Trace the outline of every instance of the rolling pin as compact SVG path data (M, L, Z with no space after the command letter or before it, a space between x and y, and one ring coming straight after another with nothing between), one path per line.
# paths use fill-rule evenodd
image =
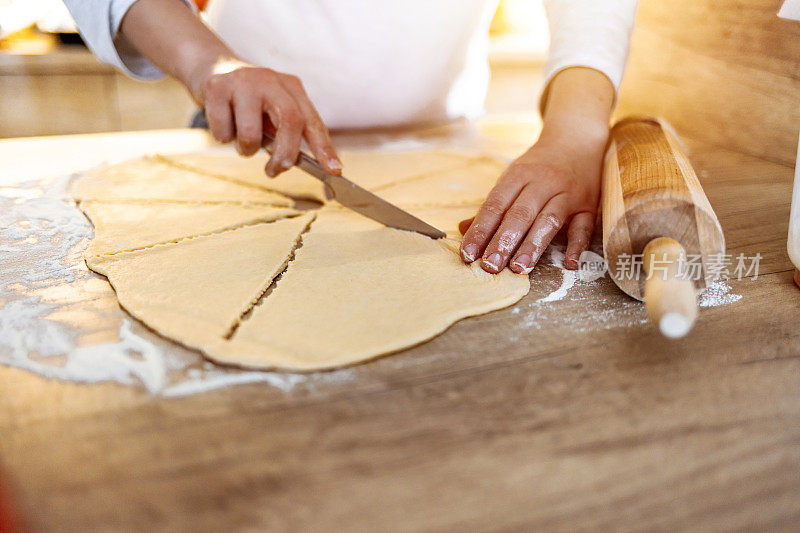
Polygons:
M691 330L698 313L697 291L716 278L725 248L723 232L716 216L689 161L672 129L661 120L646 118L627 118L618 122L612 129L604 166L602 192L603 247L609 274L619 288L632 297L644 301L649 319L669 338L681 338Z

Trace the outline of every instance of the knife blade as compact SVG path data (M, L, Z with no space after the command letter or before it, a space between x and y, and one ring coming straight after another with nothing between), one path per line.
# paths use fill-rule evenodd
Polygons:
M301 150L295 165L322 182L330 199L334 199L346 207L386 226L402 230L411 231L419 233L435 239L443 238L447 235L440 230L376 195L342 176L327 173L313 157ZM274 138L273 134L265 133L265 149L272 154L272 145Z

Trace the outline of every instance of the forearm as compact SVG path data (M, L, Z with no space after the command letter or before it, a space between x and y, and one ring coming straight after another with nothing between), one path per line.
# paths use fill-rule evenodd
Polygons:
M138 0L130 8L121 23L119 33L132 45L163 71L182 82L199 104L203 104L203 89L202 85L212 72L222 69L224 64L237 62L235 56L223 41L213 32L180 0Z
M602 149L607 141L609 122L615 99L615 92L613 84L605 75L595 69L578 67L563 70L554 77L547 90L543 119L543 129L540 137L541 141L572 139L577 145Z

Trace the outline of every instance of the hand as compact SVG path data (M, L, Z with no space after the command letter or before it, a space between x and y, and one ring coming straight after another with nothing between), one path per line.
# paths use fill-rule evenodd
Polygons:
M592 134L560 133L552 136L544 132L537 143L508 167L492 190L475 218L461 222L460 228L465 234L461 249L462 258L467 264L481 258L481 268L490 273L499 273L507 264L514 273L525 274L530 273L555 235L566 225L568 243L564 262L566 269L577 269L580 255L591 243L600 191L602 159L609 129L605 127Z
M275 141L272 155L265 168L267 175L273 177L292 167L298 158L302 139L306 140L314 155L326 171L332 174L341 174L342 165L337 156L326 127L306 93L300 80L295 76L253 66L237 61L226 61L216 65L212 74L205 79L200 86L197 98L204 107L211 132L216 139L223 143L235 141L238 152L244 156L252 156L262 147L264 129L275 131Z
M221 142L236 141L236 146L241 155L252 156L262 147L264 129L275 132L274 152L266 166L266 173L273 177L292 166L297 159L302 138L306 140L315 156L328 173L339 174L342 168L326 128L297 77L248 64L236 58L232 51L182 2L174 0L136 0L127 11L121 22L119 35L152 61L163 71L175 77L185 85L199 106L204 107L212 134Z

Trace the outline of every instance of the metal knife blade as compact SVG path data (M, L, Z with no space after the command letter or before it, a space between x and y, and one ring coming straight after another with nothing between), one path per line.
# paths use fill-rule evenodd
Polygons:
M389 227L419 233L435 239L443 238L447 235L442 231L383 199L342 176L328 174L313 157L301 151L297 161L295 165L325 184L327 194L346 207L380 223ZM267 141L265 148L270 154L274 137L266 132L264 136Z

